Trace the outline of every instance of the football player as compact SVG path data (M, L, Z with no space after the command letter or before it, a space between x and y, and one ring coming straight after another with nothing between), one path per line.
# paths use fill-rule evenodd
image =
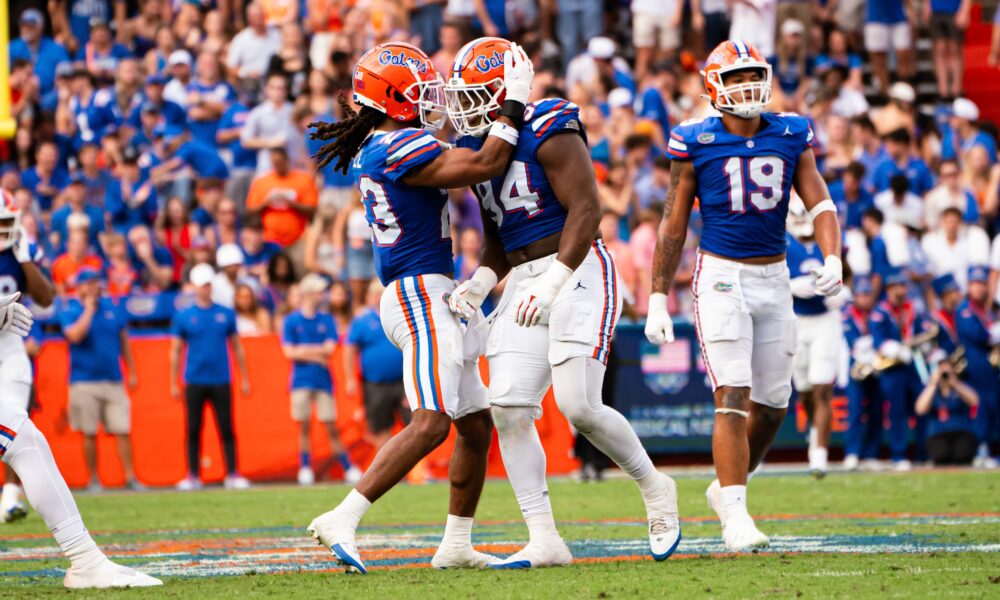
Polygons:
M38 306L45 307L51 306L55 291L51 282L34 261L39 258L37 249L32 248L25 236L21 234L21 212L12 194L3 190L0 197L0 295L19 293L29 296ZM32 367L22 337L6 335L0 337L0 388L3 392L0 396L0 404L6 403L27 412L30 400L33 374ZM5 483L0 494L0 522L13 522L27 515L27 507L21 499L22 491L16 475L10 467L5 467Z
M355 528L369 507L404 477L423 458L446 439L454 422L458 435L449 468L451 498L445 534L431 565L441 568L486 566L494 558L474 551L471 542L472 520L484 481L492 428L486 391L478 372L479 349L443 298L455 289L447 189L473 184L501 174L516 144L533 74L531 63L518 47L500 57L505 84L512 90L481 151L444 148L427 128L434 129L445 118L440 79L429 58L419 49L406 43L387 43L370 50L359 61L353 73L354 99L362 108L356 113L341 100L347 118L335 123L319 123L314 137L333 140L319 151L319 168L335 160L335 169L351 170L371 227L377 272L385 287L379 308L386 336L404 353L404 385L412 412L411 424L381 448L367 472L338 507L316 518L308 529L350 571L367 572L355 544Z
M453 312L471 319L499 279L508 276L502 299L489 319L485 353L490 365L489 399L507 473L529 530L529 545L493 568L527 568L570 564L573 557L555 527L545 476L546 457L533 421L541 417L541 401L551 383L557 405L573 426L637 482L646 507L652 556L659 561L670 557L681 539L675 482L657 471L625 417L602 402L601 393L611 338L623 305L615 265L599 235L600 211L595 178L577 106L563 99L545 99L530 104L525 111L517 147L506 170L473 186L483 213L485 240L481 267L448 298ZM503 104L514 92L505 85L500 59L512 44L500 38L480 38L464 46L457 54L445 90L449 117L461 137L458 146L484 149Z
M71 589L147 587L163 585L161 581L125 566L114 563L98 548L85 526L70 491L57 467L46 439L29 418L25 409L14 403L0 401L0 460L21 477L27 497L46 523L63 553L71 562L64 578L64 586ZM0 297L0 343L8 343L7 337L22 338L28 334L33 320L29 310L15 301L20 297L20 291ZM12 388L5 384L0 391L5 397Z
M796 346L796 331L786 254L785 220L793 184L813 223L823 263L813 271L817 295L835 296L842 288L841 235L835 207L817 167L812 149L813 133L807 121L799 116L763 112L771 98L771 67L753 46L735 40L722 43L710 54L702 74L711 104L722 114L684 122L671 132L668 148L671 159L671 181L654 256L652 289L645 332L654 345L673 341L673 327L666 299L679 265L695 197L699 199L703 229L692 287L695 298L695 322L701 351L714 392L715 410L713 456L717 477L705 494L723 525L723 538L730 551L747 551L767 546L770 540L757 529L747 509L746 476L758 466L786 414L791 390L792 361Z
M810 422L808 458L810 471L817 478L825 477L828 469L828 452L832 422L832 402L835 380L841 363L842 339L840 308L852 299L846 287L835 296L820 296L816 294L815 278L811 271L823 265L823 255L815 240L812 221L800 199L794 196L790 201L787 220L788 244L786 259L789 269L794 312L797 320L797 345L793 366L793 382Z

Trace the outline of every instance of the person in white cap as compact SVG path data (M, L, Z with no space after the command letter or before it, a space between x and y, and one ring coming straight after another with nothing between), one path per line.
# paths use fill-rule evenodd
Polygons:
M572 59L567 66L566 87L571 90L577 85L589 85L595 82L600 75L604 74L609 76L620 85L631 81L630 71L627 63L621 58L616 55L617 50L615 42L608 37L598 36L589 40L586 52L579 55Z
M812 82L815 58L809 53L805 39L806 27L797 19L791 18L785 20L781 26L776 55L771 60L773 67L773 76L777 81L784 96L784 110L798 111Z
M186 110L188 105L188 87L192 79L192 56L187 50L179 49L170 54L167 61L167 71L171 78L164 88L163 99L176 103Z
M980 117L979 107L971 100L967 98L956 98L952 105L952 116L950 120L950 130L946 131L942 144L942 159L956 159L961 162L966 154L976 146L983 146L989 156L991 164L995 164L997 160L997 147L996 142L992 136L978 128L976 123Z
M235 311L212 302L212 283L216 273L209 264L199 264L192 269L189 275L194 290L194 303L176 312L172 321L170 356L170 394L173 399L185 401L187 430L186 436L188 475L178 483L178 490L186 491L200 488L199 468L201 464L201 446L204 404L211 401L215 414L224 454L226 470L224 484L227 489L246 489L250 484L237 470L236 445L232 419L232 397L229 355L231 348L241 376L241 390L244 397L249 395L251 390L244 351L237 333ZM185 362L183 398L180 384L181 354L185 345L187 349Z
M233 308L236 284L245 261L244 254L238 245L231 243L220 246L216 252L216 265L219 270L214 276L211 282L212 302L228 308Z

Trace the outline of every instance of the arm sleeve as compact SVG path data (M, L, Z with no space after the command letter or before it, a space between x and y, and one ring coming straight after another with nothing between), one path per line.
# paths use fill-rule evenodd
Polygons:
M436 159L443 151L439 141L428 132L421 130L406 129L397 134L387 143L384 175L392 182L397 183L412 171L429 163Z
M680 126L675 128L670 132L667 149L667 154L670 159L684 162L692 160L691 153L691 148L693 145L693 138L692 133L689 127Z

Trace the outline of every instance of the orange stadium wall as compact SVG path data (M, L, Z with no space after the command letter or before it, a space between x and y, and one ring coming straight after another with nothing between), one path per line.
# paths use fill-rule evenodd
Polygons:
M293 481L298 467L297 427L289 415L288 384L290 365L282 353L277 335L244 339L252 390L247 398L234 389L234 418L239 468L252 481ZM169 397L168 338L144 338L131 341L138 374L138 388L129 392L132 403L132 431L137 477L148 486L171 486L186 476L184 402ZM44 343L36 369L36 387L40 408L32 418L48 439L60 469L70 486L80 487L89 481L82 453L82 436L70 430L67 423L68 354L65 342L53 341ZM578 466L572 455L572 437L569 425L556 408L550 391L544 399L544 415L536 424L547 453L549 474L567 474ZM340 384L336 391L339 430L354 462L367 467L375 453L367 438L362 397L347 395ZM202 476L206 481L220 481L225 474L214 417L206 418L207 426L203 435ZM125 482L111 436L100 434L98 445L100 478L105 486L115 487ZM340 479L340 467L332 460L322 427L313 423L314 464L321 479ZM427 478L447 479L447 467L454 442L454 434L425 460ZM489 457L488 476L503 477L504 471L495 434ZM335 383L345 380L339 347L330 361ZM484 380L489 375L483 360Z

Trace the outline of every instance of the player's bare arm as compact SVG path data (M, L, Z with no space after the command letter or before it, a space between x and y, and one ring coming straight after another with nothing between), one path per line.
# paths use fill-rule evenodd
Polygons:
M579 135L561 134L552 137L540 146L537 156L544 168L556 197L568 214L564 228L560 233L557 260L574 271L585 259L598 232L601 214L593 165L585 142Z
M820 295L831 296L836 295L842 289L843 271L841 256L841 242L842 236L835 207L826 184L818 170L812 149L807 149L801 154L795 171L793 184L813 222L816 241L825 258L823 267L814 271L817 291Z
M22 269L25 277L27 292L34 302L36 304L44 308L50 307L54 300L56 292L54 285L41 271L37 265L31 262L26 262L21 264Z
M489 135L480 150L476 151L466 148L452 148L442 153L438 158L404 178L403 182L407 185L448 189L458 188L482 182L502 174L506 168L515 146L507 141L496 136ZM514 122L506 117L501 117L500 122L509 127L514 128Z
M695 197L696 181L694 166L691 162L674 160L671 165L671 182L664 206L664 213L658 231L658 236L654 253L652 271L652 292L649 299L649 309L644 333L653 344L662 344L674 340L672 320L667 309L667 295L678 270L687 236L687 228Z

